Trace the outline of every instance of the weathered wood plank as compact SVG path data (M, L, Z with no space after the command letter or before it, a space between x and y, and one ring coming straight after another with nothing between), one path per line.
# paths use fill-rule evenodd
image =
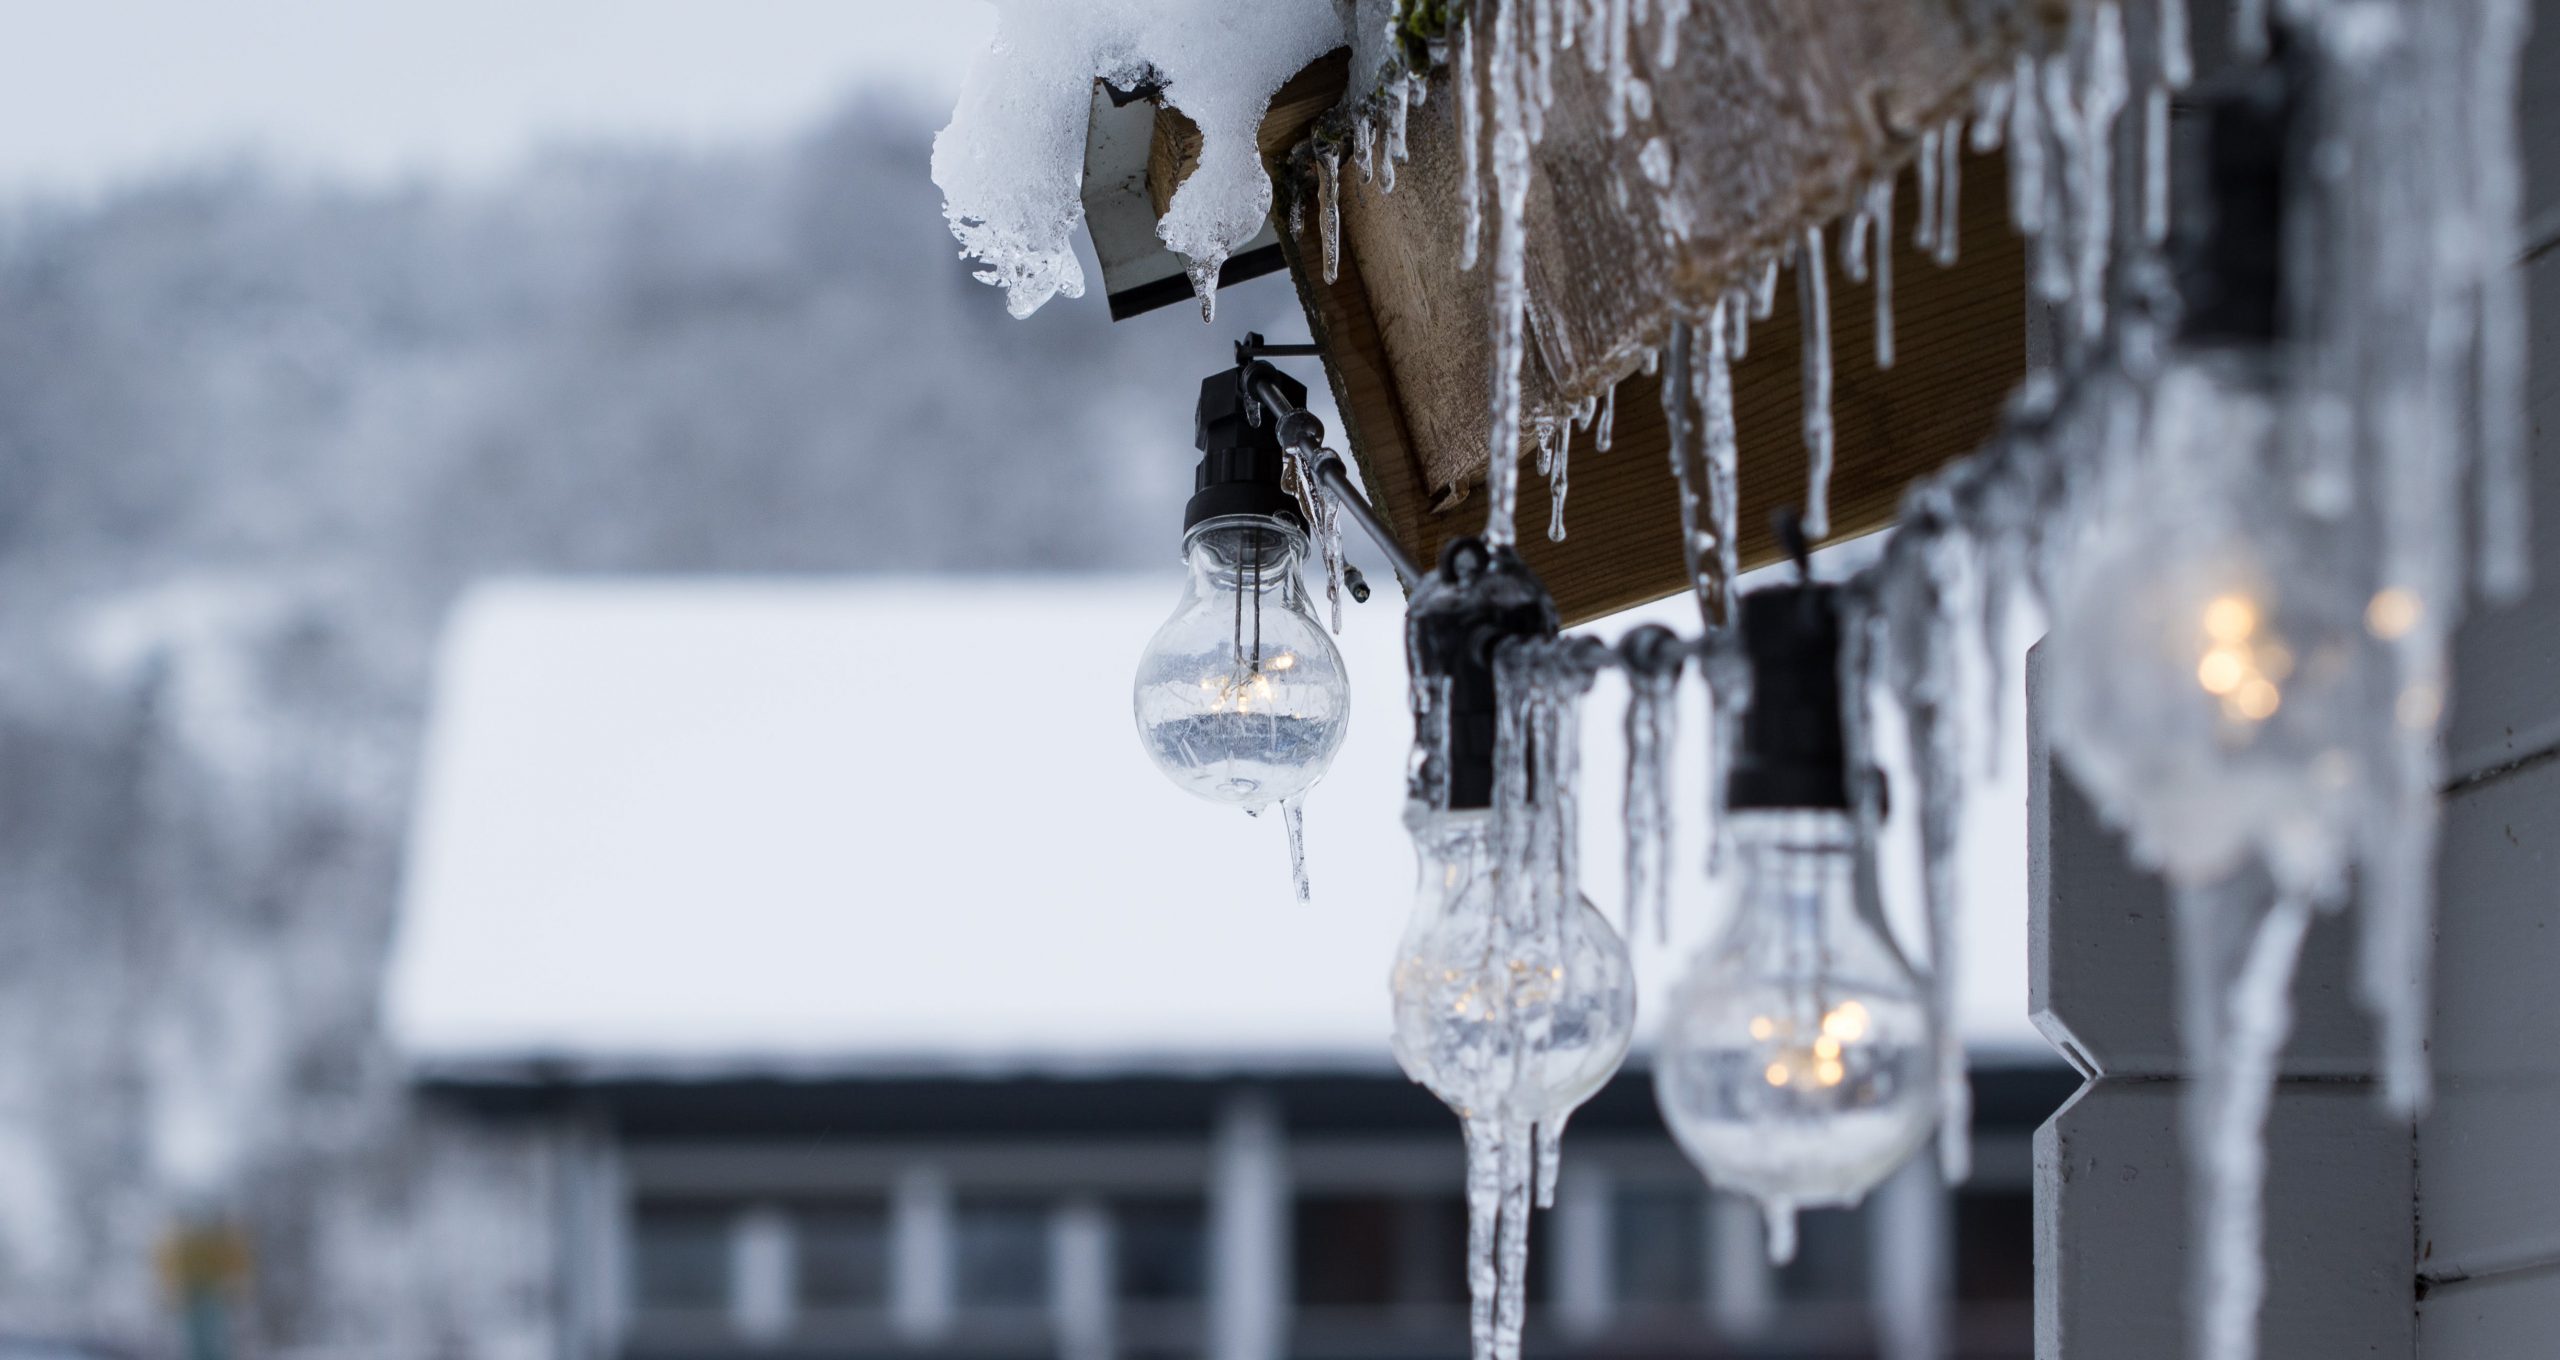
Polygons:
M1681 68L1719 93L1658 91L1666 125L1682 130L1678 190L1700 227L1675 255L1666 252L1636 160L1643 138L1614 139L1600 122L1597 85L1568 60L1532 198L1532 361L1525 381L1532 404L1603 389L1665 335L1674 307L1720 294L1736 270L1852 200L1878 166L1907 159L1917 130L1963 106L1977 74L2003 65L2022 32L2049 15L2042 0L1929 0L1847 8L1891 15L1807 17L1773 0L1707 0L1690 31L1725 34L1690 43ZM1393 190L1343 174L1339 277L1325 284L1314 204L1290 256L1311 322L1326 345L1352 451L1382 509L1410 551L1430 562L1448 538L1480 529L1490 364L1488 270L1459 268L1460 205L1455 100L1444 78L1408 124L1412 155ZM1897 246L1899 365L1884 373L1872 366L1872 290L1832 277L1839 462L1832 501L1835 538L1889 525L1907 482L1978 446L1994 428L2000 403L2024 370L2025 256L2006 226L2002 161L1966 158L1962 263L1946 271ZM1620 385L1614 450L1602 455L1583 436L1572 465L1565 544L1546 542L1547 487L1524 467L1520 537L1571 622L1680 591L1685 584L1657 385L1639 375ZM1745 559L1774 556L1771 513L1803 499L1798 322L1790 286L1734 377L1742 427ZM1819 46L1823 75L1773 90L1733 83L1754 41L1778 64ZM1276 169L1305 131L1276 111L1262 138ZM1745 103L1766 126L1746 144L1701 150L1731 133ZM1917 198L1907 172L1897 205L1906 244ZM1631 186L1624 214L1615 209L1617 179Z

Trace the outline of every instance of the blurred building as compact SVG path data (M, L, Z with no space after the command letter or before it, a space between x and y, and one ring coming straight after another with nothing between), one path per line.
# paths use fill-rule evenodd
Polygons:
M430 1146L458 1149L474 1211L454 1216L488 1352L569 1357L780 1355L1383 1360L1464 1355L1467 1335L1461 1147L1455 1118L1396 1071L1386 1051L1384 979L1413 872L1397 816L1406 725L1396 610L1354 610L1342 641L1355 678L1353 739L1308 813L1315 902L1292 902L1279 828L1192 803L1155 776L1124 727L1129 663L1174 598L1173 580L503 587L473 598L447 647L392 995ZM1919 1165L1852 1210L1809 1213L1796 1261L1771 1268L1752 1207L1709 1192L1663 1132L1639 1058L1572 1122L1557 1207L1535 1221L1528 1348L1541 1355L1921 1356L1940 1334L1967 1358L2032 1354L2031 1131L2078 1083L2035 1044L2021 1007L1992 998L1967 1010L1978 1063L1974 1180L1951 1196ZM1710 923L1703 893L1675 905L1687 939L1636 943L1650 1001ZM1613 793L1591 793L1592 895L1614 900ZM1589 788L1614 790L1616 743L1593 740ZM1694 834L1703 786L1680 788ZM1605 691L1589 719L1617 721Z

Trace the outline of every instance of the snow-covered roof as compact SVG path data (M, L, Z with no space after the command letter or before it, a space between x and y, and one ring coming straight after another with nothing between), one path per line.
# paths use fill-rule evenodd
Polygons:
M838 583L511 583L482 588L463 604L445 646L391 993L394 1034L412 1060L432 1071L563 1060L589 1072L650 1074L1387 1070L1385 975L1410 902L1413 867L1399 817L1407 740L1399 614L1391 593L1347 611L1342 644L1354 677L1353 731L1306 814L1314 903L1292 900L1282 826L1197 802L1165 782L1143 757L1127 716L1133 660L1177 595L1174 578L883 579ZM1972 880L1966 1032L1979 1044L2021 1051L2037 1043L2025 1020L2023 826ZM1620 899L1618 691L1604 685L1589 710L1586 891L1614 916ZM1684 863L1695 858L1704 762L1683 762ZM1652 999L1687 952L1646 941L1639 957ZM1705 888L1691 883L1684 936L1706 929Z

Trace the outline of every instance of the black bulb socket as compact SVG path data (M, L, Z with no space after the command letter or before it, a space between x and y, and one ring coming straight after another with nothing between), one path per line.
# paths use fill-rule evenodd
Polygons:
M1852 805L1840 673L1842 630L1838 586L1806 583L1760 589L1740 599L1741 636L1751 674L1751 693L1727 780L1726 801L1731 810L1782 809L1848 810Z
M1244 369L1232 369L1203 381L1197 411L1196 445L1202 456L1195 473L1195 490L1185 509L1184 532L1210 519L1243 515L1282 520L1302 534L1309 530L1297 498L1284 484L1286 455L1278 420L1260 408L1243 386ZM1300 408L1307 397L1304 385L1266 368L1265 373Z
M2287 199L2293 186L2304 181L2297 129L2312 83L2300 42L2280 33L2266 62L2233 70L2189 92L2174 130L2172 162L2175 212L2169 255L2179 297L2179 335L2192 343L2263 345L2281 340L2285 329L2284 268Z
M1426 722L1446 722L1447 743L1439 770L1417 762L1410 791L1416 799L1427 797L1435 784L1445 788L1447 810L1482 809L1492 807L1499 704L1494 662L1504 645L1516 639L1553 639L1560 633L1560 616L1542 582L1512 548L1463 537L1445 546L1440 562L1413 597L1407 623L1408 661L1419 691L1427 692L1437 681L1446 681L1440 712L1429 719L1417 712L1417 744L1428 752L1435 734L1425 729Z

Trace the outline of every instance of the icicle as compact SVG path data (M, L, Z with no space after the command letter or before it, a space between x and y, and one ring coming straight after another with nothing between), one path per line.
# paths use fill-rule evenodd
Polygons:
M1548 472L1551 496L1551 514L1547 537L1553 542L1562 542L1566 539L1565 508L1569 485L1569 461L1571 450L1571 426L1569 422L1557 435Z
M1776 1268L1792 1264L1797 1252L1798 1242L1797 1208L1793 1201L1783 1198L1773 1198L1762 1203L1767 1229L1767 1250L1769 1263Z
M1925 251L1933 251L1939 219L1939 177L1942 165L1939 149L1941 130L1933 127L1922 134L1916 161L1918 172L1918 210L1912 237L1915 246Z
M1842 264L1844 276L1854 283L1866 283L1869 277L1868 240L1874 225L1872 210L1872 189L1862 196L1860 205L1853 214L1842 240Z
M2107 308L2106 281L2114 225L2112 144L2115 123L2127 96L2122 15L2116 3L2101 3L2096 9L2086 77L2077 103L2069 149L2075 242L2072 287L2082 340L2095 340L2103 329ZM2059 68L2067 85L2067 69L2058 62L2048 66L2048 104L2059 106L2052 83Z
M1368 117L1362 116L1353 120L1353 158L1363 183L1373 182L1375 176L1376 142L1374 125Z
M1934 260L1941 267L1952 267L1958 260L1961 195L1961 160L1962 144L1960 123L1951 122L1941 135L1939 142L1941 161L1938 189L1939 222L1934 235Z
M1470 1115L1463 1120L1467 1157L1468 1243L1467 1272L1470 1295L1470 1325L1473 1360L1492 1360L1495 1355L1495 1305L1500 1283L1496 1261L1496 1238L1504 1198L1502 1133L1490 1113Z
M1962 631L1957 595L1960 549L1950 509L1941 501L1906 515L1903 535L1922 535L1918 560L1904 567L1887 585L1896 593L1889 604L1895 694L1904 716L1911 761L1918 787L1916 801L1923 860L1923 892L1930 944L1932 1009L1939 1029L1938 1066L1942 1122L1939 1143L1942 1171L1951 1184L1969 1173L1971 1105L1962 1044L1955 1022L1959 982L1957 841L1965 795L1965 765L1957 710L1958 686L1954 640Z
M1557 1116L1536 1126L1536 1208L1553 1209L1555 1202L1557 1185L1561 1169L1561 1140L1567 1116Z
M1319 152L1319 226L1324 281L1329 286L1338 282L1340 217L1340 153L1329 146Z
M1552 476L1555 456L1555 439L1557 426L1552 417L1542 415L1532 418L1531 425L1533 442L1536 449L1536 469L1541 476Z
M1708 523L1717 548L1714 570L1723 609L1721 622L1732 623L1733 595L1740 578L1739 549L1738 427L1730 374L1730 361L1720 329L1711 324L1707 353L1692 380L1701 413L1702 454L1707 485Z
M1675 319L1663 355L1663 380L1659 389L1666 425L1666 448L1675 484L1684 562L1691 588L1697 598L1706 624L1712 629L1721 616L1721 601L1708 578L1701 523L1701 496L1697 478L1691 471L1691 430L1690 405L1693 400L1689 378L1695 333L1687 320ZM1710 332L1721 332L1720 315L1709 319Z
M1624 915L1627 938L1635 939L1644 910L1651 908L1659 935L1667 941L1671 810L1671 755L1676 743L1678 669L1632 664L1655 658L1633 656L1628 671L1629 695L1624 724L1628 755L1622 819L1626 828L1625 865L1626 898Z
M1291 861L1294 888L1297 900L1302 904L1311 902L1311 888L1306 868L1303 817L1303 795L1290 797L1282 801L1281 808Z
M1660 36L1654 63L1658 71L1671 71L1678 63L1681 29L1691 7L1692 0L1661 0L1660 21Z
M1749 321L1752 308L1751 297L1738 290L1728 292L1722 302L1722 309L1729 327L1728 344L1730 361L1739 362L1747 357L1749 350Z
M1662 357L1661 350L1648 350L1644 355L1642 363L1642 373L1649 378L1659 374Z
M2235 54L2244 61L2253 62L2264 59L2269 49L2268 0L2235 0L2233 11L2233 37Z
M1877 248L1874 269L1875 299L1874 335L1876 367L1881 370L1891 370L1896 358L1893 304L1893 260L1892 256L1895 180L1888 175L1877 179L1870 187L1871 206L1868 213L1877 221Z
M1303 456L1292 448L1286 456L1295 481L1295 489L1303 518L1307 521L1325 578L1331 630L1338 635L1341 630L1341 598L1345 579L1338 511L1332 498L1324 492ZM1340 457L1333 450L1324 450L1325 457Z
M1216 294L1219 284L1225 256L1221 253L1186 262L1186 274L1200 303L1204 322L1215 323Z
M1780 269L1780 261L1774 257L1762 261L1752 289L1750 316L1754 320L1766 320L1773 314Z
M2506 282L2506 273L2522 255L2519 225L2523 189L2518 148L2518 59L2529 23L2521 0L2483 0L2469 69L2470 98L2464 138L2476 152L2472 211L2476 255L2469 264L2486 283L2478 289L2477 403L2481 418L2474 475L2479 541L2477 572L2481 591L2494 602L2520 599L2531 583L2525 413L2525 291Z
M1974 111L1969 140L1970 149L1978 154L1988 154L1999 150L2003 142L2011 103L2015 95L2012 81L1992 78L1976 85Z
M1627 131L1629 106L1628 87L1633 78L1631 55L1632 35L1629 10L1630 0L1608 0L1609 10L1606 35L1607 87L1606 107L1611 136L1623 137Z
M1534 143L1542 140L1543 110L1552 106L1555 92L1553 77L1554 57L1558 47L1556 28L1559 18L1554 0L1508 0L1509 3L1527 3L1531 5L1533 41L1531 53L1535 103L1531 111L1531 139Z
M2012 126L2008 138L2011 221L2021 235L2032 238L2043 232L2046 197L2044 120L2039 100L2037 67L2033 56L2019 55L2011 85L2015 92L2010 109Z
M2193 72L2187 0L2157 0L2156 24L2160 80L2170 91L2183 90L2191 82Z
M1497 1244L1496 1276L1498 1296L1494 1333L1494 1360L1520 1360L1526 1308L1530 1180L1533 1173L1533 1136L1527 1125L1507 1127L1502 1138L1501 1213Z
M1801 407L1804 438L1808 456L1807 505L1803 527L1810 540L1819 542L1829 536L1828 498L1834 458L1834 432L1832 420L1832 365L1825 252L1821 227L1806 227L1797 254L1796 263L1803 342Z
M2265 1279L2262 1252L2266 1122L2272 1099L2278 1055L2291 1025L2289 989L2312 909L2307 899L2288 895L2261 909L2246 889L2227 884L2178 891L2173 906L2191 1068L2199 1079L2183 1110L2189 1162L2197 1171L2191 1186L2191 1211L2199 1245L2193 1257L2194 1353L2201 1360L2249 1360L2254 1356Z
M2169 90L2164 86L2154 86L2146 92L2144 125L2143 236L2147 244L2156 247L2166 242L2170 224L2170 111Z
M1482 130L1474 55L1474 17L1472 7L1459 23L1452 78L1456 93L1459 130L1460 198L1463 205L1460 269L1473 270L1479 259L1482 221L1479 159Z
M1486 538L1489 544L1504 546L1514 543L1526 320L1526 217L1530 170L1523 106L1528 102L1522 84L1521 4L1510 2L1497 11L1494 47L1487 74L1494 111L1493 174L1497 202L1493 299L1492 372L1487 446L1490 463Z
M1596 451L1604 453L1609 452L1612 446L1614 423L1618 385L1613 382L1605 396L1597 420L1594 433L1594 443Z

